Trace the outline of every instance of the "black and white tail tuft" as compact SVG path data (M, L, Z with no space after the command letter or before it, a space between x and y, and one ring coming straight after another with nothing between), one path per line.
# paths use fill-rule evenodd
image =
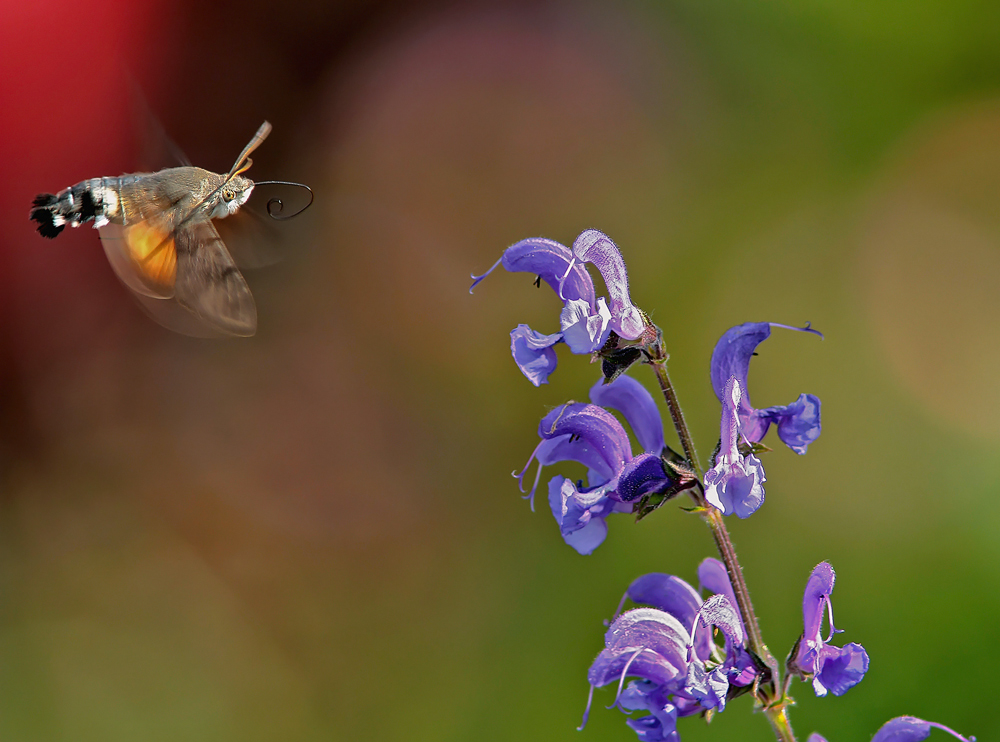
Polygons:
M58 198L53 194L45 193L37 195L33 202L33 208L30 214L30 218L38 223L38 232L43 236L50 239L56 237L65 227L65 218L58 211Z

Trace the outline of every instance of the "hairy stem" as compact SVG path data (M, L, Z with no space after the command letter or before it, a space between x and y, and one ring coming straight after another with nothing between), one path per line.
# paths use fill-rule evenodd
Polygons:
M779 742L797 742L787 715L787 703L783 701L766 709L765 713Z
M704 518L711 531L722 560L725 565L748 635L747 647L763 662L770 672L770 680L758 689L757 696L777 737L780 742L796 742L787 713L787 699L783 691L778 663L764 642L740 563L721 512L705 501L702 488L691 491L696 503L703 509ZM647 355L663 394L685 455L699 477L703 475L694 445L666 367L667 357L662 342L662 335L657 327L656 339L647 345Z

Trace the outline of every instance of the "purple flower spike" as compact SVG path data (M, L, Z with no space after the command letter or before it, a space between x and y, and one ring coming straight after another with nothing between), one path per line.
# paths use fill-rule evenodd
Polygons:
M766 479L761 463L752 453L743 458L738 449L739 437L741 433L741 421L738 413L742 394L739 381L735 377L731 377L725 387L721 426L721 444L715 466L707 472L704 479L706 500L726 515L735 514L741 518L747 518L759 508L764 500L763 483Z
M710 371L713 388L718 398L723 401L726 384L731 377L737 378L744 393L740 403L739 412L743 433L749 442L758 442L763 439L773 421L777 426L779 438L797 453L804 454L809 444L818 438L821 432L820 413L820 400L812 394L804 394L789 406L774 406L759 410L752 407L747 391L747 379L750 361L758 345L769 337L772 327L777 327L816 334L822 337L821 333L808 327L798 328L772 323L747 323L728 329L717 344L713 352Z
M796 656L790 661L790 669L807 679L811 677L814 690L817 696L825 696L829 692L840 696L863 679L869 664L868 654L860 644L851 643L841 648L828 643L835 633L839 633L833 622L831 595L835 580L835 574L828 562L821 562L812 572L807 582L803 600L803 613L804 629ZM821 632L824 615L829 615L830 632L825 640Z
M629 340L635 340L641 335L646 325L641 313L631 302L629 293L627 272L624 261L619 250L612 240L598 230L590 229L580 234L575 241L572 250L574 257L579 261L592 263L597 267L605 282L610 298L612 319L611 328L620 336ZM564 288L560 295L564 297L568 296Z

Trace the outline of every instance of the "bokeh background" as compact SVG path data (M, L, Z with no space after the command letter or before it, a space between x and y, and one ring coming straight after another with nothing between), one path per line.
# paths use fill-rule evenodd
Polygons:
M676 385L704 458L718 439L718 406L708 383L708 356L723 330L742 321L813 322L826 339L778 331L761 348L750 379L756 405L785 404L806 390L823 398L824 434L804 458L781 448L767 455L767 504L751 519L731 523L769 646L782 658L801 629L801 592L811 567L827 559L837 568L836 622L873 657L867 679L843 698L819 699L798 683L793 721L801 739L819 730L832 742L865 741L889 717L912 713L988 740L1000 733L991 680L1000 600L1000 383L1000 7L980 0L568 2L132 2L51 0L0 4L0 739L15 741L634 740L604 690L584 733L575 732L586 700L585 672L625 586L640 573L665 570L690 580L713 544L699 520L670 505L640 524L612 517L608 542L588 558L564 545L548 512L530 513L510 477L534 448L537 420L554 404L585 397L597 368L565 353L550 385L535 390L510 361L507 332L520 322L554 332L559 301L524 275L497 272L470 297L468 274L485 270L511 242L538 234L569 243L583 228L600 227L618 242L630 267L634 300L665 330ZM317 193L314 208L286 225L282 262L247 274L261 317L254 339L209 341L176 336L149 321L117 281L89 227L43 242L26 217L33 194L137 169L131 80L193 163L224 172L264 118L275 124L249 175L309 182ZM684 720L684 740L772 738L744 697L711 722Z

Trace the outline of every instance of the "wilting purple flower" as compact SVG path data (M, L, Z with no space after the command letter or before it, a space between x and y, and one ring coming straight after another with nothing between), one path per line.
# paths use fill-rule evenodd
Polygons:
M946 732L962 742L975 742L975 737L964 737L948 727L934 722L930 722L911 716L901 716L891 720L881 727L870 742L921 742L930 736L932 728L937 728ZM826 742L826 739L817 733L812 733L807 742Z
M706 500L726 515L735 514L742 519L748 517L760 507L764 500L763 484L766 480L761 462L752 453L744 457L738 448L743 422L738 412L743 396L739 380L731 376L726 385L722 400L720 448L714 467L707 472L704 479Z
M535 274L555 291L564 304L560 317L560 332L546 335L535 331L526 325L520 325L511 332L511 348L515 363L535 386L545 383L556 365L555 345L563 341L574 354L588 354L600 349L606 342L611 331L628 340L638 339L647 325L642 314L630 301L626 268L619 250L607 236L596 230L585 230L575 241L572 249L552 240L541 238L528 238L509 247L493 267L483 275L475 276L470 292L500 264L510 272L527 272ZM596 297L593 281L584 265L589 262L596 266L604 279L610 298Z
M577 461L588 467L587 486L561 476L553 477L549 483L549 503L565 541L581 554L589 554L602 543L607 533L606 517L614 512L631 512L635 501L647 494L664 491L674 483L665 470L660 456L664 446L663 424L654 400L646 389L631 377L623 375L610 384L597 383L589 393L594 404L568 403L553 410L543 418L539 426L540 442L519 477L521 482L532 460L537 460L539 467L529 497L533 498L543 466L562 461ZM600 405L617 409L631 426L645 452L634 458L628 436L618 419Z
M641 576L630 585L624 598L650 606L631 610L617 616L605 636L605 649L597 656L588 673L591 690L584 718L585 725L595 688L617 682L616 704L625 711L643 710L650 713L627 721L643 742L677 741L676 718L711 709L723 710L731 680L741 673L734 660L742 653L745 636L738 610L724 595L713 595L705 602L688 583L672 575L654 573ZM725 658L713 641L711 628L714 624L726 637ZM626 677L638 678L622 690Z
M812 572L807 582L803 600L804 632L799 642L797 654L789 663L790 669L807 679L811 677L814 690L817 696L825 696L829 691L840 697L863 679L869 664L868 654L860 644L851 643L839 648L828 643L838 631L834 626L831 595L835 580L835 574L828 562L821 562ZM824 615L829 615L830 634L824 640L821 632Z
M742 434L751 442L761 442L773 421L777 426L779 438L797 453L804 454L807 448L820 434L820 400L812 394L801 394L797 400L789 405L755 409L750 404L747 383L750 360L759 344L769 337L772 326L823 335L810 327L796 328L774 323L747 323L728 329L715 346L711 361L711 381L717 397L722 401L725 395L725 388L730 378L736 377L743 392L739 408Z

